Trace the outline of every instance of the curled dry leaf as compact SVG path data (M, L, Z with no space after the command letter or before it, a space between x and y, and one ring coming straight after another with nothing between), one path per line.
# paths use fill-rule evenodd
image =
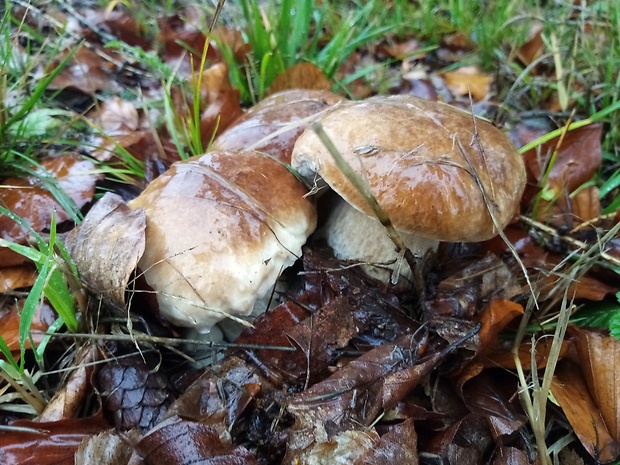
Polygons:
M74 260L82 279L86 282L88 289L116 307L124 308L125 302L124 294L131 275L144 252L146 220L143 210L130 210L116 194L106 193L87 215L82 224L71 232L66 241L66 246Z
M60 391L58 391L46 406L44 410L39 417L37 421L59 421L65 419L75 418L83 407L85 398L92 390L92 376L95 370L94 366L98 362L100 352L94 344L87 344L82 347L76 359L76 367L71 373L68 379Z
M616 442L620 443L620 341L614 337L587 330L580 330L578 334L577 347L581 368L591 394L602 415L609 432Z
M188 388L181 396L172 403L167 413L167 417L177 416L213 427L218 433L219 437L226 441L230 441L230 430L253 399L262 391L272 391L273 389L269 381L258 373L254 367L243 360L233 355L228 357L218 366L208 371Z
M483 355L487 352L492 351L497 349L499 345L498 336L500 332L504 330L507 325L519 316L523 315L524 310L521 305L511 301L502 299L495 299L490 302L483 311L480 317L480 322L483 323L479 333L480 343L479 355Z
M33 230L37 232L42 232L50 228L53 214L57 223L61 223L70 219L69 215L45 186L44 182L38 177L31 175L19 178L9 178L4 180L0 189L0 205L9 210L30 224ZM84 159L76 154L69 154L58 157L45 159L41 163L42 170L47 170L40 175L49 175L53 177L64 192L75 204L79 209L91 201L94 194L95 184L100 176L94 173L95 165L89 160ZM0 237L21 244L26 244L30 236L29 232L6 216L0 214ZM0 248L0 263L4 266L16 265L25 262L25 258L5 248Z
M551 387L551 392L567 417L581 443L594 459L602 463L607 463L617 458L620 454L620 447L616 440L611 436L609 431L594 400L591 395L585 380L578 366L569 362L561 362L556 368Z
M265 93L268 96L285 90L302 89L330 91L331 85L329 81L322 71L314 64L307 62L302 62L291 67L275 78Z

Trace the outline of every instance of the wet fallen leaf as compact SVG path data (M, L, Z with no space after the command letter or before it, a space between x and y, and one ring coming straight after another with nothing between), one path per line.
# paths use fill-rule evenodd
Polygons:
M0 462L4 465L74 465L74 454L83 439L111 428L100 416L95 417L65 420L54 422L39 422L23 420L15 421L10 425L20 429L3 431L0 435Z
M620 454L620 447L610 434L599 410L596 405L584 378L577 365L567 362L561 362L556 368L551 387L551 392L564 412L581 443L592 457L602 463L607 463L617 458Z
M265 97L285 90L302 89L330 91L331 84L322 71L318 67L311 63L307 62L302 62L291 67L275 78L265 93Z
M135 131L139 128L140 122L138 111L133 103L126 101L116 96L106 100L102 103L98 113L98 121L101 129L108 135L124 134Z
M259 465L254 456L243 447L239 446L235 447L223 443L219 437L217 432L213 427L199 423L182 420L177 417L172 417L163 422L144 436L136 446L137 451L143 456L146 465L189 465L193 464L216 465L220 464L233 465Z
M549 190L549 195L556 198L565 190L570 193L593 177L601 164L601 146L600 142L602 130L602 124L591 124L566 133L558 148L559 136L544 143L538 148L533 148L523 154L524 159L530 180L538 183L542 181L544 173L548 172L548 184L542 188ZM549 164L552 156L557 148L557 154L553 165L549 170Z
M609 432L616 442L620 443L620 341L614 337L587 330L579 330L578 335L577 346L581 368L591 394L604 420Z
M94 194L95 183L101 176L94 173L95 165L89 160L84 159L76 154L68 154L61 157L44 159L41 163L40 178L33 175L17 178L9 178L4 180L0 189L0 204L30 224L33 230L37 232L49 230L53 214L57 224L71 219L70 215L65 211L47 187L46 176L50 176L56 180L58 185L73 202L78 209L91 201ZM30 233L8 217L0 214L0 237L21 244L29 243ZM25 262L25 258L5 248L0 248L0 263L4 266L16 265Z
M379 431L381 435L377 444L376 444L354 463L354 465L399 465L403 464L412 465L417 465L419 461L417 446L417 434L414 425L413 419L410 418L402 422L382 427Z
M471 66L459 68L458 70L446 72L442 74L448 88L455 97L462 97L467 96L471 93L473 99L476 101L482 100L488 96L493 79L491 75L483 74L477 67Z
M107 192L88 214L81 225L70 233L66 241L66 245L77 267L81 277L86 282L88 289L118 308L124 308L125 300L125 292L129 279L144 251L146 220L142 210L131 210L123 203L121 197Z
M21 265L19 266L15 266L3 268L0 268L0 293L5 293L17 289L31 287L35 282L37 275L36 269L32 266L26 265Z
M0 335L6 343L9 349L13 352L19 353L20 347L20 338L19 334L20 324L20 314L24 304L25 298L12 305L6 306L0 310ZM32 335L32 341L36 344L40 343L44 337L41 333L45 333L57 318L56 314L50 305L45 300L38 305L34 314L30 328ZM27 349L31 346L29 338L25 341Z

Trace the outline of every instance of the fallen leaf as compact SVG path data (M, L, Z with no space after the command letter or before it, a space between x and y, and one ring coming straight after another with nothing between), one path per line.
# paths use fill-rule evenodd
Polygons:
M217 432L213 427L199 423L182 420L177 417L171 417L160 424L144 436L135 447L143 457L147 465L189 465L193 464L208 465L258 465L256 459L248 450L241 446L234 447L224 444L219 437Z
M0 268L0 294L15 290L15 289L32 287L37 277L37 272L34 267L27 265L21 265L19 266L15 266L3 268Z
M578 332L577 347L581 369L583 373L590 392L604 420L609 432L616 442L620 443L620 341L614 337L583 329Z
M504 330L507 325L519 316L523 315L524 310L521 305L511 301L502 299L494 299L484 309L480 317L480 322L483 323L479 333L480 343L479 355L483 355L493 347L497 347L498 343L498 336L500 332Z
M13 430L4 430L0 436L0 462L4 465L74 465L74 454L83 439L111 428L100 416L95 417L65 420L54 422L39 422L23 420L14 421L10 426L23 429Z
M535 22L530 27L528 34L528 41L519 48L516 53L517 57L525 66L529 66L531 64L541 56L544 50L545 46L542 36L542 32L543 28L541 22Z
M71 89L79 91L85 94L94 96L96 92L110 89L118 86L113 77L113 71L116 66L110 62L105 60L96 52L90 48L82 45L68 63L53 80L47 88L51 90ZM64 53L51 67L53 69L60 65L61 61L68 53ZM105 51L108 55L111 52Z
M600 142L602 130L602 124L591 124L568 132L567 131L559 147L560 136L543 143L540 147L529 150L523 154L530 182L542 183L544 172L549 171L547 186L541 186L557 198L565 190L570 193L590 179L596 174L601 162L601 146ZM557 148L557 155L550 171L548 166L552 156Z
M144 252L146 220L143 210L130 210L116 194L106 193L91 210L80 226L72 231L66 240L65 244L75 263L82 279L86 282L88 289L117 308L125 308L125 291L131 275Z
M491 75L483 74L477 67L471 66L459 68L458 70L446 72L442 74L448 88L455 97L460 97L467 96L471 93L473 99L476 101L482 100L488 96L493 79Z
M99 351L95 344L87 344L82 347L76 358L75 367L61 389L54 394L53 398L49 401L44 410L39 416L38 421L49 422L69 419L77 417L79 412L83 407L86 396L90 394L92 390L92 379L95 365L98 361L99 357Z
M0 312L0 335L11 351L18 354L20 350L20 314L24 304L25 298L12 305L4 307ZM30 326L30 330L32 334L32 341L37 345L42 341L44 337L42 333L46 333L49 328L55 321L57 317L51 306L45 300L37 306ZM26 348L31 348L30 339L25 340Z
M322 71L314 64L307 62L303 62L294 65L286 70L275 78L265 93L266 97L285 90L302 89L330 91L331 85L329 81Z
M610 434L608 429L591 395L585 380L578 367L570 362L560 362L556 368L551 387L551 392L564 412L581 443L592 457L599 462L606 463L618 458L620 454L620 447Z
M417 446L417 434L414 425L413 419L410 418L402 422L385 426L381 428L387 430L382 432L378 442L354 463L354 465L417 465L419 461Z
M33 175L17 178L9 178L4 180L0 189L0 205L9 210L30 224L33 230L37 232L49 230L53 214L57 224L61 223L70 219L69 215L62 207L57 200L47 188L46 181L41 181L47 176L51 176L56 180L58 185L73 202L78 209L91 201L94 194L95 184L100 177L95 171L94 163L76 154L68 154L60 157L44 159L41 163L40 178ZM0 214L0 237L21 244L28 243L30 236L29 231L23 228L8 217ZM0 247L0 262L4 266L10 266L24 263L27 259L8 249Z

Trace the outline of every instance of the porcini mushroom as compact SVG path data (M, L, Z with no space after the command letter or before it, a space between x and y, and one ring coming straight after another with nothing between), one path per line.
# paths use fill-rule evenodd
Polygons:
M460 242L482 241L497 235L513 217L524 189L526 177L522 158L506 136L489 123L448 105L407 96L373 98L360 102L345 103L326 113L318 121L343 158L369 187L374 197L410 250L419 255L436 246L439 241ZM333 157L314 131L308 129L297 139L292 156L292 167L310 183L317 175L345 200L336 206L321 230L338 259L365 261L365 272L385 282L399 264L399 253L367 201L337 166ZM410 279L411 271L405 263L400 275ZM377 264L392 263L388 269Z
M303 197L308 190L280 163L260 153L210 152L204 155L177 163L149 185L143 193L128 204L132 208L143 208L146 214L146 251L138 264L149 285L156 291L160 312L164 318L178 326L192 328L204 334L222 319L249 316L257 299L270 292L282 270L292 264L301 254L301 248L316 226L316 211L313 202Z
M226 131L216 138L212 147L213 150L254 150L264 152L285 163L290 164L291 154L295 141L312 121L312 117L319 114L344 99L331 92L323 90L314 90L296 89L279 92L268 97L249 109L246 113L235 120Z

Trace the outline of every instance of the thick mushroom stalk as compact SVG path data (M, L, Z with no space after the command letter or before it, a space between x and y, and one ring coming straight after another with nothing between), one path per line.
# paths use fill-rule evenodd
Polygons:
M404 257L403 253L400 253L383 226L377 220L362 213L343 200L339 198L319 232L319 237L324 238L334 251L336 258L344 260L357 260L366 274L382 282L402 283L406 287L413 285L413 277L411 269ZM435 250L439 244L438 240L430 239L414 234L398 231L400 237L406 246L416 258L422 258L428 251ZM351 231L359 231L364 233L354 235Z
M208 332L216 323L227 318L240 318L250 314L256 301L270 293L283 269L291 265L301 254L301 248L316 226L316 213L314 204L304 197L308 190L280 163L260 153L211 152L202 156L176 163L165 173L149 185L141 195L129 203L130 208L143 208L146 213L146 250L139 264L149 285L156 291L161 316L176 325L191 328L203 333Z
M525 169L520 155L505 135L490 124L453 107L408 96L374 98L361 102L345 103L326 113L318 121L344 160L369 187L371 193L396 230L403 235L415 235L412 246L418 254L433 241L468 242L482 241L493 237L506 226L516 211L525 186ZM347 260L385 262L394 261L394 244L389 240L378 240L379 236L387 236L383 226L375 221L361 223L362 217L337 207L322 231L337 256ZM372 218L376 216L368 201L336 164L333 156L314 131L306 130L295 143L291 165L310 183L318 175L354 209ZM398 259L392 267L392 271L402 262ZM424 242L417 246L418 236Z

